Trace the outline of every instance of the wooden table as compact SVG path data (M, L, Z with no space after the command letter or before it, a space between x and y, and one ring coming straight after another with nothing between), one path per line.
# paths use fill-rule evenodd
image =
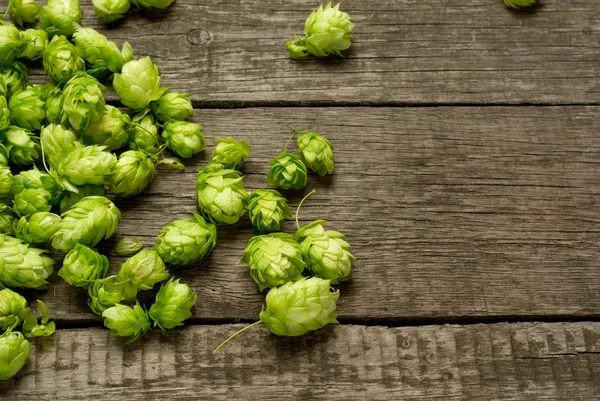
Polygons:
M312 128L333 140L337 162L333 177L310 177L306 190L286 193L293 208L312 187L318 190L303 206L301 222L325 217L332 229L345 232L357 258L353 280L340 285L340 323L299 338L277 338L259 326L238 337L216 355L211 352L226 336L256 320L264 298L239 260L252 231L248 221L219 229L218 245L209 259L178 273L199 295L188 325L164 336L157 331L130 346L110 336L86 305L86 292L69 287L56 276L47 292L30 295L45 300L58 323L57 335L35 341L29 364L16 379L0 384L2 399L29 400L398 400L600 400L600 51L600 2L588 0L547 0L533 13L510 12L499 0L344 0L343 7L356 21L354 44L345 59L291 61L284 43L302 30L304 19L317 3L300 0L179 0L166 11L132 12L117 28L107 29L92 12L91 1L83 0L84 25L96 28L118 43L130 41L138 57L150 55L162 70L164 84L178 91L191 92L196 112L193 121L203 124L210 144L215 136L246 138L253 148L244 170L248 190L264 187L269 159L278 154L293 128ZM133 199L116 201L124 215L118 234L137 235L150 247L162 226L194 209L195 172L210 159L210 149L187 163L184 174L162 168L148 190ZM114 240L103 245L116 272L122 259L112 254ZM294 231L291 219L284 229Z

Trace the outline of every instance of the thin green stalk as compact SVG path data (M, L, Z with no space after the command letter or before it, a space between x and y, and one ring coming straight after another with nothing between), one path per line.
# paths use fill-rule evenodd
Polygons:
M243 328L229 337L218 346L213 352L214 353L218 352L223 346L238 335L251 328L257 325L262 323L260 320Z
M314 189L310 192L302 199L297 208L295 218L297 229L299 229L300 228L299 223L299 211L303 203L307 198L315 193L316 193L316 189Z

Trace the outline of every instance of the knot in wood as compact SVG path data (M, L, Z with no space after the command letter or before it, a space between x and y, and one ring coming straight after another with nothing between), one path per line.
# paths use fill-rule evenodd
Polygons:
M209 43L213 39L214 35L210 32L204 29L195 28L190 31L187 35L187 39L190 44L195 45L205 45Z

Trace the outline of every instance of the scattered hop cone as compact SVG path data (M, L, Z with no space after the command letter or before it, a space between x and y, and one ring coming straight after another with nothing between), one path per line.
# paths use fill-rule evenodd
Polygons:
M142 249L140 252L126 260L122 265L117 277L117 282L124 283L124 293L125 299L131 300L135 298L139 290L149 290L153 288L155 284L168 278L169 274L163 261L155 250Z
M107 89L94 78L85 73L76 73L67 83L63 91L62 97L63 109L62 124L71 127L77 131L83 131L82 136L90 123L99 120L101 115L106 109L105 101L102 94Z
M10 63L4 62L6 63L0 63L0 74L6 86L6 90L5 97L10 98L12 94L19 91L23 89L27 86L27 69L25 65L19 62Z
M251 238L245 250L241 262L249 265L250 269L250 275L258 285L260 292L266 288L276 287L289 281L293 281L301 279L305 266L298 244L290 234L284 233L273 233L265 235L255 236Z
M104 23L108 23L124 18L127 12L131 6L131 0L92 0L94 7L94 11L101 19Z
M101 316L104 311L118 303L124 299L123 289L123 285L116 282L116 276L111 276L104 279L92 282L88 289L89 298L88 301L88 305L94 313Z
M66 156L77 148L82 148L83 144L79 140L77 135L72 131L59 124L48 124L41 130L40 137L41 145L43 146L45 159L53 169L57 169L60 163Z
M109 267L109 262L106 256L100 254L90 247L80 244L76 244L73 249L68 252L64 259L62 267L57 274L61 277L69 284L76 287L88 288L92 282L105 278Z
M350 20L350 15L339 10L340 4L333 6L331 1L327 4L322 4L310 14L305 23L304 34L307 36L300 38L296 37L295 40L286 43L291 57L297 59L305 56L309 53L317 57L326 57L330 55L335 55L342 56L342 51L347 49L351 46L352 30L354 25Z
M109 334L113 336L128 337L127 343L132 342L141 337L150 329L150 323L148 314L140 305L137 301L135 306L131 307L125 305L119 304L105 310L102 314L105 326L110 329Z
M52 82L57 85L65 83L71 79L77 72L85 71L85 62L80 56L75 46L70 43L65 36L55 36L46 46L42 54L42 57L44 69Z
M143 244L139 240L137 237L128 236L120 240L115 247L115 254L122 256L126 256L133 255L139 252L143 248Z
M282 336L299 336L311 331L319 329L330 323L337 323L336 301L339 297L339 291L333 291L330 286L331 281L313 277L308 279L303 278L295 282L288 282L279 287L271 289L267 295L265 305L260 314L260 321L264 323L268 330L274 334Z
M46 32L42 30L28 29L23 32L23 36L25 40L26 44L24 48L18 57L27 59L32 61L37 60L41 58L44 50L48 42L48 37Z
M303 162L308 168L317 173L322 177L328 174L332 174L334 170L335 160L332 143L322 136L315 132L308 132L297 138L298 155Z
M514 9L518 9L532 6L536 4L536 0L504 0L505 5L509 7Z
M217 163L221 164L226 168L238 170L243 166L244 160L251 152L251 148L247 141L243 140L239 142L232 138L220 138L216 137L217 144L213 149L211 160L212 163Z
M79 133L86 145L99 145L106 146L108 150L115 150L121 148L126 145L129 139L129 134L128 129L130 122L130 117L122 112L118 109L110 105L106 105L106 109L100 114L98 119L89 123L88 127Z
M221 164L210 164L199 169L196 185L196 201L199 210L212 221L218 224L234 224L245 214L248 195L243 183L243 177L239 171L230 169L223 169Z
M182 121L192 116L194 112L190 98L190 94L175 92L167 92L158 100L150 103L152 111L157 119L163 122L174 121Z
M27 189L43 189L47 191L51 194L51 204L54 205L60 200L62 194L62 190L56 181L51 176L44 172L42 172L34 165L33 169L21 171L18 175L14 176L14 180L10 195L13 197Z
M11 121L16 125L27 130L40 130L45 120L45 103L31 86L21 91L14 93L9 100L8 104Z
M61 220L60 216L47 212L37 212L28 217L21 217L14 227L15 236L30 244L39 245L49 242L56 231Z
M51 203L52 197L51 193L43 189L37 189L29 188L15 195L13 207L14 212L20 217L28 217L39 212L49 212L52 207Z
M25 320L26 317L30 314L30 310L27 306L27 302L24 297L8 288L0 290L0 331L6 331L16 327Z
M295 155L288 153L283 153L270 161L271 166L267 178L267 183L285 190L292 189L301 189L307 184L307 169L303 162Z
M109 190L119 196L126 197L137 194L146 188L153 179L155 174L155 157L140 151L129 150L120 155L114 173L110 179L110 186Z
M57 231L53 237L52 241L52 245L55 249L63 251L68 251L74 248L77 243L79 243L90 246L96 246L101 240L110 238L114 233L121 219L121 214L117 207L107 198L98 196L91 196L81 200L70 209L62 215L62 220Z
M182 219L173 221L169 223L162 229L160 234L157 238L155 249L165 263L175 268L184 267L194 263L208 256L216 244L217 231L215 225L208 222L200 215L194 213L195 219Z
M201 125L185 121L172 121L166 123L163 128L162 137L167 147L180 156L184 158L190 158L195 154L203 150L206 146L206 141L202 131L202 127Z
M120 51L115 43L109 40L102 34L91 28L84 28L79 26L76 30L73 36L73 40L80 55L87 63L92 70L87 72L92 76L99 78L109 77L112 73L117 73L121 72L123 65L133 59L133 50L128 42L123 43L123 52Z
M39 6L35 0L11 0L7 11L8 13L16 24L22 27L24 23L34 23L38 17L39 13L38 10Z
M0 165L8 165L9 161L8 155L8 151L7 151L5 146L1 143L0 144Z
M164 9L171 5L175 0L132 0L132 2L136 7L141 8L141 7L150 8Z
M104 182L104 177L113 173L117 162L116 156L105 150L105 147L94 145L92 146L80 147L73 150L60 162L54 173L61 183L69 190L73 192L78 192L77 186L89 184L96 185L102 185Z
M350 246L345 240L345 236L339 232L331 230L325 230L324 226L327 221L321 220L317 220L298 229L296 237L300 243L300 248L303 258L307 265L308 269L313 276L329 280L334 284L349 279L352 273L351 266L351 261L356 259L349 251Z
M0 234L4 233L5 234L13 235L14 233L13 228L13 224L16 218L13 209L6 204L0 203Z
M45 7L41 7L39 14L40 14L40 27L44 30L51 36L58 35L71 36L74 32L77 25L81 19L81 12L79 0L47 0Z
M40 157L41 153L39 142L39 138L35 136L28 130L15 126L10 126L4 133L3 143L8 152L10 161L18 166L23 167L33 164Z
M171 278L168 283L162 286L157 295L154 303L149 310L149 315L153 322L155 327L159 327L164 330L173 328L182 325L184 321L192 316L191 309L196 301L197 296L195 292L190 289L188 285L180 283L180 279L175 280Z
M12 24L5 23L0 25L0 64L7 65L13 62L22 51L26 44L22 33Z
M77 186L78 192L69 192L61 199L60 204L60 212L64 213L69 210L82 199L89 196L99 196L104 197L106 194L106 190L103 185L88 185Z
M286 217L290 217L290 211L285 198L278 192L274 190L264 189L256 189L249 197L248 205L249 217L256 232L263 233L281 231L281 225Z
M11 191L13 184L14 179L9 167L5 165L0 165L0 197L8 195Z
M5 129L9 127L10 123L10 112L8 106L8 102L5 96L0 96L0 132L5 130Z
M113 86L124 105L136 111L143 109L152 101L158 100L166 92L167 88L160 88L161 81L159 68L153 62L149 56L138 60L133 60L126 63L123 67L121 73L115 73L113 80Z
M37 289L44 289L48 283L46 279L52 274L53 270L54 260L45 255L46 251L41 249L32 248L21 240L4 234L0 234L0 282L9 287Z
M30 353L30 342L19 332L8 332L0 336L0 380L8 380L15 376L23 367L28 360Z
M132 124L130 127L130 137L128 146L130 150L138 150L154 156L160 152L158 138L158 130L153 115L147 112L141 112L135 115L132 119Z

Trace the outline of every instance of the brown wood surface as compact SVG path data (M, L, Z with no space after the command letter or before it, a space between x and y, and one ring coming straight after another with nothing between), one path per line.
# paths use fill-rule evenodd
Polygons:
M598 49L600 2L587 0L543 0L535 13L513 12L504 7L502 0L375 0L343 0L343 9L351 14L356 24L353 45L345 59L325 61L313 60L294 61L289 58L284 44L295 35L302 33L306 17L319 1L291 0L262 1L258 0L180 0L164 11L132 11L124 21L107 30L93 11L91 0L82 0L83 25L97 28L117 42L130 41L138 57L151 55L162 70L165 84L179 90L191 92L196 105L346 104L497 103L598 103L600 56Z
M300 338L276 338L261 327L250 329L216 354L211 353L219 341L243 325L191 326L172 331L164 338L157 332L137 343L124 345L121 339L109 338L103 329L64 330L52 338L37 339L30 362L17 378L0 384L0 391L6 399L27 401L38 400L229 400L233 399L256 400L573 400L589 401L600 398L600 323L578 323L469 325L465 326L428 326L395 328L346 325L332 326Z

